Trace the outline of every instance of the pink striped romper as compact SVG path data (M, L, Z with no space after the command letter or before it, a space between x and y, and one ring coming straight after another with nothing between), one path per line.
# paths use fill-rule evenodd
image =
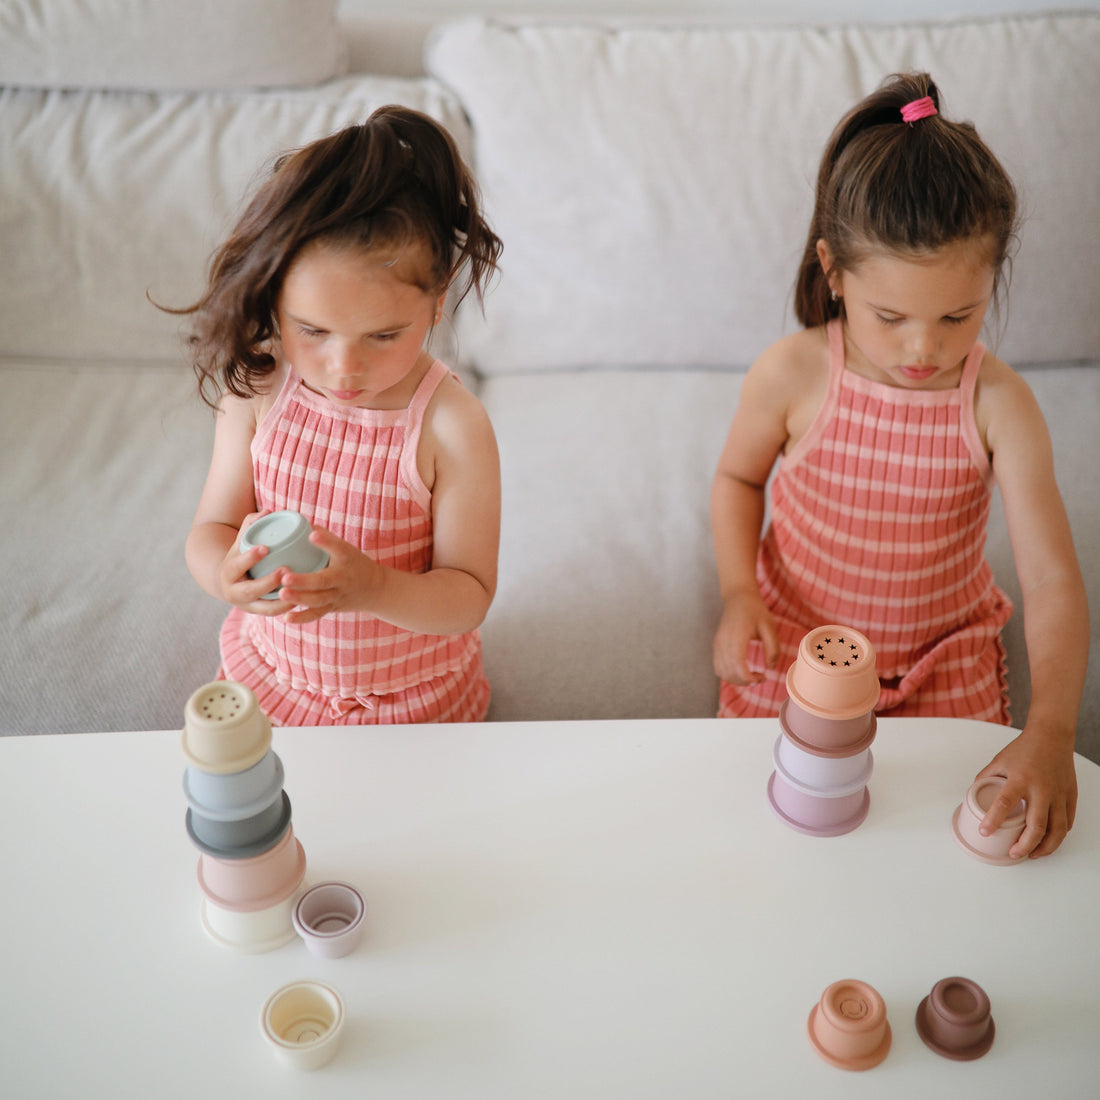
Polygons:
M1008 698L1001 630L1013 608L996 584L983 553L994 475L975 423L973 395L985 347L977 342L966 359L958 389L920 392L871 381L846 369L842 324L829 323L830 373L826 399L806 435L781 461L771 488L771 519L758 554L757 578L764 601L776 619L781 655L775 670L764 668L761 643L750 644L750 665L767 676L763 683L740 687L722 683L719 716L774 716L786 695L785 675L803 635L814 626L836 623L857 628L874 642L883 691L876 711L899 715L959 716L1009 724Z
M273 723L286 726L363 724L482 720L489 705L489 685L483 670L479 631L447 636L422 635L392 625L366 613L334 612L313 623L292 626L282 617L258 616L233 608L221 627L222 676L248 685ZM257 507L263 510L293 509L388 566L414 573L430 570L433 551L431 497L417 470L417 453L425 409L449 370L437 359L425 375L406 410L379 410L338 406L307 388L291 370L268 415L262 421L251 446Z

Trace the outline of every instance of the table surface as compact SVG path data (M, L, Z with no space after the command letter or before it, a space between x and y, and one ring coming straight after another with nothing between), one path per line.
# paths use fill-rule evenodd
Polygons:
M197 855L184 830L183 760L178 731L0 738L0 828L5 852L0 934L0 1095L16 1098L368 1096L374 1098L664 1098L798 1097L1093 1096L1100 1065L1100 767L1077 757L1081 797L1076 827L1055 856L1006 868L980 864L955 845L949 819L973 777L1013 731L957 720L883 719L875 742L870 814L857 831L828 840L795 833L773 814L764 795L778 726L771 720L674 720L275 730L296 832L307 855L307 884L334 878L357 884L368 901L368 932L354 955L318 960L298 941L260 956L219 948L200 931ZM313 977L333 984L346 1000L349 1022L335 1061L310 1075L282 1068L260 1038L259 1009L269 993L288 981ZM880 1066L860 1074L831 1068L808 1045L806 1018L826 985L843 978L862 978L883 994L893 1032L892 1052ZM997 1030L992 1052L974 1063L948 1062L923 1046L912 1023L917 1006L936 981L951 974L971 977L989 993Z

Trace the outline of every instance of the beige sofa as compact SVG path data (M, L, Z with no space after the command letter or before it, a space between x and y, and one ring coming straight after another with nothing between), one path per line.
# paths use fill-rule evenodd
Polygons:
M499 436L505 489L500 591L483 630L496 719L710 716L717 705L709 648L719 609L707 518L710 478L748 363L792 324L789 293L822 142L845 107L895 69L932 70L951 115L972 118L1018 181L1027 215L1002 328L988 337L1029 379L1052 427L1059 473L1093 604L1100 605L1100 525L1093 476L1100 463L1100 185L1100 16L1097 12L874 27L744 29L722 24L463 19L437 28L427 46L425 79L393 79L346 71L347 44L331 3L285 4L243 69L233 63L233 28L208 25L249 4L211 5L205 40L190 51L179 26L89 64L102 34L32 43L7 34L0 56L0 457L7 615L0 645L0 733L174 727L189 691L214 674L220 608L191 582L181 548L207 464L212 421L194 395L175 321L145 299L181 304L197 294L206 260L254 175L270 156L397 100L428 111L450 127L480 173L489 213L506 244L502 272L481 313L464 304L441 351L459 363L487 406ZM1094 648L1077 746L1100 761L1100 685ZM1025 715L1029 690L1019 611L1006 630L1016 721ZM1020 601L1002 517L995 512L987 550L1001 584ZM327 29L299 65L285 63L301 17Z

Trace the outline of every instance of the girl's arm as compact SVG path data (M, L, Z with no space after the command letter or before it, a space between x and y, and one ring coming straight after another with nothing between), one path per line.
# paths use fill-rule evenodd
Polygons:
M212 457L206 481L186 543L185 556L192 575L203 590L216 598L259 614L271 615L286 611L290 605L278 600L260 600L262 595L276 587L282 574L278 572L257 580L248 579L247 572L267 551L261 546L243 555L235 550L239 534L246 521L256 512L250 445L256 429L256 401L225 394L219 404Z
M980 774L1006 775L1008 782L985 818L984 827L993 830L1021 797L1027 802L1025 831L1010 853L1016 857L1044 855L1056 850L1074 821L1077 793L1073 754L1078 714L1086 672L1089 632L1086 592L1062 498L1056 485L1050 436L1039 406L1025 381L999 361L992 360L987 380L984 362L978 408L1003 501L1009 535L1022 592L1024 624L1033 699L1022 732Z
M279 596L296 608L287 615L288 622L309 622L333 611L352 610L367 612L397 626L420 633L441 635L459 633L476 628L484 619L496 591L500 517L500 470L496 441L487 415L477 398L449 378L438 389L426 413L418 458L421 474L431 490L434 546L431 570L419 575L381 565L326 530L315 529L310 539L330 554L330 565L316 574L289 574Z
M741 685L761 680L763 675L750 669L747 658L749 643L755 639L763 644L765 660L772 667L778 658L778 642L773 618L763 603L756 580L756 562L765 511L765 488L771 468L791 437L792 412L798 407L799 379L803 376L807 334L801 333L771 346L745 375L735 416L718 464L711 492L711 524L723 609L713 648L715 673L723 680Z

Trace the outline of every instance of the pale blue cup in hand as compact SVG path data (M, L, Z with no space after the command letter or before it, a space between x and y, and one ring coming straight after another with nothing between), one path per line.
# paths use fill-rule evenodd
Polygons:
M286 568L295 573L306 573L318 571L328 565L329 555L309 541L311 527L308 521L296 511L285 510L272 513L255 521L242 533L239 546L242 553L260 545L268 547L268 553L249 570L249 576L255 579L268 575L281 568ZM263 599L278 599L278 590L263 595Z

